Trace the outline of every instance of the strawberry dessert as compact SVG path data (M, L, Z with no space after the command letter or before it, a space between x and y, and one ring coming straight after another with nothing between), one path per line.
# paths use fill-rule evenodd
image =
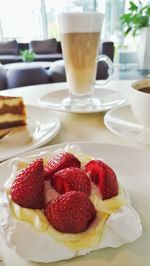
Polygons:
M50 158L39 157L29 162L19 162L15 164L15 170L0 192L0 210L2 214L0 218L0 227L1 235L7 246L22 258L28 261L41 262L45 263L68 259L78 256L84 255L92 251L107 247L117 247L125 243L132 242L136 240L141 234L142 230L140 219L138 215L131 205L127 194L121 186L114 170L105 162L100 159L90 157L85 155L85 161L83 155L62 150L54 153Z

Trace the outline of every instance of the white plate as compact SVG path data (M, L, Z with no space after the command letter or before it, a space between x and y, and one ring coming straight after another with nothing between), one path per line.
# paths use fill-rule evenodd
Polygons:
M15 156L19 154L27 151L41 146L45 144L52 139L53 139L60 129L60 121L59 119L53 111L44 109L44 108L33 106L26 106L27 114L27 126L23 127L14 128L12 129L12 133L2 140L0 140L0 161L2 161Z
M54 110L67 112L78 113L93 113L106 111L112 108L125 102L125 98L117 91L106 88L95 88L94 93L94 97L98 98L100 101L100 105L97 106L93 108L92 106L85 107L80 108L74 107L73 106L70 108L63 105L62 104L62 100L68 96L68 90L66 89L62 89L58 88L60 89L53 89L48 93L44 95L43 95L39 101L40 105Z
M96 157L100 157L102 158L113 167L118 177L118 179L122 184L128 191L130 195L133 207L137 210L141 218L142 223L143 227L143 232L141 237L133 243L124 245L119 248L108 248L93 252L83 257L79 257L75 259L64 261L57 263L47 264L45 265L50 266L53 264L57 266L101 266L150 266L150 253L149 251L150 243L150 180L149 176L150 170L150 152L142 150L119 145L104 144L98 143L85 143L87 142L79 144L83 152L90 154ZM1 184L9 177L10 173L9 162L7 161L0 165L1 180ZM64 145L55 145L32 151L33 152L27 153L32 155L41 153L45 151L52 151L63 146ZM25 263L24 266L43 266L46 264L29 263ZM22 266L16 262L7 266L16 265ZM14 258L10 258L10 262L11 260ZM9 256L8 252L6 255Z
M140 124L139 123L135 117L131 109L130 105L122 105L124 106L117 107L107 112L105 116L104 117L104 122L107 128L114 133L127 138L134 141L144 144L150 145L150 130L145 130L143 126Z

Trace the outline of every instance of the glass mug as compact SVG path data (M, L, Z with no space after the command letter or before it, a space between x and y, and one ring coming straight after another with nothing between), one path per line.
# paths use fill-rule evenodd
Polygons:
M100 13L96 12L66 12L59 14L58 20L59 18L59 23L64 61L66 71L67 81L69 85L69 97L65 98L62 103L66 106L71 107L75 106L80 107L88 106L89 105L94 107L100 104L99 100L93 97L94 87L96 75L97 64L100 60L105 61L108 65L109 70L108 71L109 77L105 84L107 83L110 78L113 71L113 64L108 57L103 55L98 57L100 40L103 21L104 15Z

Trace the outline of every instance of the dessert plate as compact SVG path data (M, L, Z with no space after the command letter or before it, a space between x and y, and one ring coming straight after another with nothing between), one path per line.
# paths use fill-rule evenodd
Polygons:
M127 138L134 141L144 144L150 145L150 129L146 129L140 124L139 123L135 117L131 109L130 105L122 105L124 106L117 107L107 112L104 117L104 122L107 128L114 133Z
M119 248L107 248L92 252L88 255L74 259L55 263L50 263L45 265L49 266L53 265L60 266L90 266L92 265L97 266L101 265L106 266L125 266L129 265L136 266L148 266L150 262L150 254L149 250L150 242L150 225L149 221L150 205L150 195L149 191L150 183L149 175L150 171L150 152L146 150L142 150L124 146L107 144L81 142L83 143L78 143L82 151L83 152L94 156L103 158L116 172L118 178L122 184L128 191L130 195L132 204L139 214L141 218L143 228L143 232L141 237L133 243L124 245ZM10 253L10 250L4 246L1 240L0 242L0 249L2 257L6 263L7 266L17 265L30 266L44 266L45 264L39 263L33 263L22 260L15 256L15 253ZM57 145L49 146L28 152L28 156L31 156L31 159L38 155L43 155L65 146L65 144ZM0 165L0 170L1 174L0 181L0 186L4 183L10 175L10 160ZM72 143L73 146L76 143ZM23 157L22 154L20 159Z
M12 128L12 129L4 138L0 139L0 161L2 161L15 156L21 153L41 146L45 144L49 141L53 139L60 129L60 121L59 119L53 111L44 109L44 108L33 106L26 106L27 114L27 126L15 128Z
M95 88L94 91L94 97L100 100L100 104L94 107L92 106L83 107L85 108L71 106L71 108L62 104L63 99L67 97L68 95L68 90L66 89L59 89L61 88L52 90L48 93L42 96L39 101L40 105L54 110L67 112L78 113L90 113L101 112L106 111L112 108L125 102L125 99L118 91L106 88Z

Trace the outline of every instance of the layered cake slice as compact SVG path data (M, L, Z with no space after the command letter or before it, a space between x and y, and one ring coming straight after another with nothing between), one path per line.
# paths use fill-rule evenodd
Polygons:
M22 126L26 125L26 112L24 103L22 97L18 97L4 96L0 95L0 130L9 128Z

